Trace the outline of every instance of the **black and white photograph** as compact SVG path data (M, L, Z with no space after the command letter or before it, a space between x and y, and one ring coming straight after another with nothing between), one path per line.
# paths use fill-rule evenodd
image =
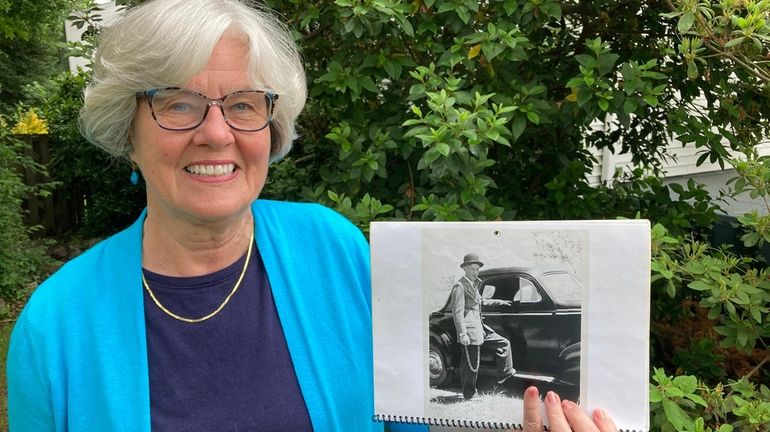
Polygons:
M648 430L649 350L650 225L645 220L599 220L589 221L396 222L376 222L371 225L372 314L375 420L428 424L432 430L451 430L456 426L478 430L523 429L523 395L534 386L541 398L551 390L589 411L600 407L611 412L618 430Z
M477 228L423 229L421 237L421 273L427 331L425 345L429 383L425 393L426 413L433 418L472 418L480 416L491 422L520 418L522 392L527 386L534 384L545 390L552 389L573 400L579 400L580 393L582 305L584 287L588 282L588 230L524 230L491 228L487 226Z

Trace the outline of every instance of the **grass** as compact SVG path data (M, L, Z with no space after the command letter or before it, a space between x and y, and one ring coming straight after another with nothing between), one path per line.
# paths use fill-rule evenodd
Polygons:
M522 400L508 392L480 382L478 395L470 400L466 401L462 398L460 389L444 389L430 388L428 392L428 400L427 413L430 417L463 420L483 420L489 422L514 423L519 424L523 419Z

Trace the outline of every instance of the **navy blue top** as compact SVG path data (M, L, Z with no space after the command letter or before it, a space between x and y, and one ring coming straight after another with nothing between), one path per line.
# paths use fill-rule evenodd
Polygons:
M304 399L301 393L262 260L255 248L245 276L240 287L220 313L201 323L187 323L174 319L159 309L145 290L144 296L150 388L151 422L153 431L276 431L280 430L311 431L312 427ZM209 314L220 305L233 288L243 268L245 254L237 262L212 274L196 277L169 277L143 270L147 281L155 296L168 310L183 317L196 318Z

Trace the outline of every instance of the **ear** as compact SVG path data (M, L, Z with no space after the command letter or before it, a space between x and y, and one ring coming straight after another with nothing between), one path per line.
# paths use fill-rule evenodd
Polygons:
M126 139L128 147L127 157L132 164L135 164L134 156L135 152L135 147L133 143L134 139L133 140L134 129L133 120L132 123L127 133L127 137Z

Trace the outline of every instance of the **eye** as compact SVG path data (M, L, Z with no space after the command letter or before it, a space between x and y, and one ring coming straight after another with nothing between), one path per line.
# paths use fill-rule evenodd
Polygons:
M182 115L189 114L194 112L197 113L205 103L200 98L190 94L184 93L172 93L170 94L157 94L153 101L157 112L170 115Z
M238 111L242 112L254 110L253 106L247 103L243 102L239 102L239 103L233 105L230 109L234 111Z
M162 98L155 97L154 103L156 107L156 111L166 114L187 114L197 109L196 101L187 96L172 96L174 97Z
M173 102L175 103L171 103L164 107L164 110L175 113L185 113L191 110L190 104L183 102Z

